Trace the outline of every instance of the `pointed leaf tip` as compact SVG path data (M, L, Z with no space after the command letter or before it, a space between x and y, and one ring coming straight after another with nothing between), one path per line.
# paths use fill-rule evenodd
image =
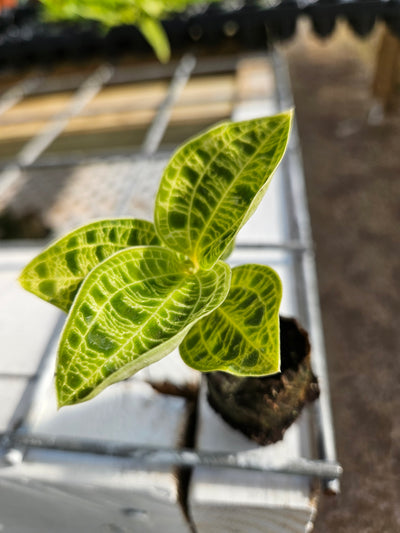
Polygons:
M24 269L19 277L19 281L23 288L65 311L68 311L77 292L83 280L92 269L102 261L116 252L131 246L150 245L156 245L161 244L153 224L145 220L133 219L106 219L88 224L73 231L53 243L30 262Z
M255 210L265 193L272 176L283 156L288 141L292 114L290 110L273 116L232 123L223 123L189 141L176 152L165 169L156 199L155 214L155 223L159 236L168 247L187 255L202 268L210 268L224 253L242 226Z
M182 358L189 366L202 372L223 371L240 376L262 376L278 372L280 367L279 307L282 293L281 281L275 271L267 266L250 264L232 269L232 279L230 291L224 303L217 309L194 325L181 344L179 349Z

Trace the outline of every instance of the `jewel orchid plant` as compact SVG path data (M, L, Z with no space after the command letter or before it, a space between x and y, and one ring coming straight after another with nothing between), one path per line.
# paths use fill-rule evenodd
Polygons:
M154 223L133 218L120 218L95 221L75 230L53 243L26 266L19 279L24 288L68 313L59 344L55 377L58 405L63 406L89 400L109 385L132 376L141 369L161 359L179 346L180 355L187 365L203 372L221 370L239 376L260 376L278 372L280 367L279 308L282 291L280 279L274 270L265 265L247 264L232 269L224 260L232 250L236 235L258 206L285 151L293 112L289 111L269 117L233 123L223 123L190 140L176 151L165 168L155 201Z

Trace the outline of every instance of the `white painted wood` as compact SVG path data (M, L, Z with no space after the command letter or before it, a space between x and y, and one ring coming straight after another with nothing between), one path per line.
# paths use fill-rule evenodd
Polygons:
M209 533L280 533L288 532L293 533L303 533L309 530L309 526L303 524L309 524L310 510L288 510L277 512L268 508L265 504L261 506L252 505L228 506L223 502L218 504L211 503L195 513L195 526L198 533L206 532ZM229 498L230 494L228 490L225 497Z
M31 424L25 429L30 433L50 436L100 440L129 444L136 446L158 446L175 447L181 445L186 422L186 403L184 398L159 394L147 383L134 379L115 384L106 389L91 401L57 410L54 388L51 382L46 393L30 418Z
M9 271L0 271L0 345L2 349L2 355L0 359L0 373L10 373L34 375L47 344L51 333L60 315L60 311L21 288L16 279L19 272L17 268Z
M19 405L24 392L29 382L29 378L9 377L0 376L0 433L9 431L16 420L16 410Z
M188 417L187 402L185 398L159 394L147 383L139 378L119 383L107 389L92 401L57 411L53 379L57 340L50 346L49 341L59 313L55 308L21 289L16 281L19 271L38 250L9 247L0 252L0 341L3 345L0 372L0 433L10 430L19 416L29 410L29 415L22 429L29 434L80 440L107 441L134 446L181 447ZM190 529L179 500L179 480L174 467L150 469L126 460L75 453L23 450L24 462L10 467L4 462L0 464L0 531L19 533L129 532L136 531L147 533L163 530L167 533L189 533ZM42 366L38 394L32 398L25 395L31 376L35 375L45 350L49 350L47 364ZM166 366L171 376L179 375L182 382L181 370L174 369L174 357ZM162 376L162 369L152 373Z
M281 244L286 241L287 229L287 222L285 213L283 210L283 190L284 182L281 170L278 168L273 177L268 189L267 193L261 201L257 209L239 233L236 241L238 245L244 244L248 245L255 244L271 244L269 243Z
M257 58L249 57L238 62L236 77L238 100L232 114L232 121L247 120L260 117L272 115L278 112L277 104L275 98L275 84L274 73L270 63L266 57ZM283 243L287 235L287 223L284 208L283 193L284 181L281 170L279 166L269 186L268 191L260 203L256 211L237 235L237 244L252 244Z
M37 253L38 248L16 247L10 247L4 246L0 251L0 345L1 349L0 366L0 431L8 431L21 413L16 413L17 407L22 407L21 401L30 379L36 374L38 366L49 341L51 333L60 314L57 309L23 290L17 282L17 278L24 265Z
M198 533L216 533L220 531L227 533L269 533L304 532L315 513L315 503L308 478L297 476L225 469L196 468L192 478L189 500L189 508ZM199 415L197 448L206 451L214 450L256 455L260 462L272 464L277 466L291 459L310 456L309 430L307 412L303 413L299 420L288 429L282 441L265 447L257 446L239 432L230 428L208 404L203 390Z
M195 390L200 386L201 377L201 373L189 367L184 363L179 354L179 349L175 349L171 354L157 362L141 370L136 376L137 378L142 379L149 383L156 385L169 384L182 390L188 389Z
M312 522L316 509L316 503L312 493L309 479L305 477L224 469L195 468L192 478L189 497L189 506L191 515L198 533L216 533L222 531L226 533L282 533L305 532ZM307 411L303 412L299 420L288 429L282 441L265 447L259 447L239 432L234 430L219 417L207 402L205 388L203 387L200 403L197 430L197 449L204 451L216 451L235 452L256 454L260 461L278 465L291 459L311 457L310 431ZM281 314L292 316L296 314L297 305L293 283L293 267L289 253L281 251L267 251L237 250L232 256L231 261L232 265L253 262L269 265L276 269L281 278L283 286L283 298L281 308Z
M179 484L175 469L171 467L151 469L130 460L76 453L56 452L29 449L22 464L0 470L0 519L6 531L18 533L51 532L143 531L143 533L158 531L169 533L189 533L189 527L179 502ZM187 420L186 399L158 394L150 385L138 380L130 380L110 387L92 401L56 411L53 387L50 383L46 394L30 418L31 423L23 429L29 433L50 437L101 441L128 444L132 446L180 447Z
M15 467L2 469L0 479L0 527L8 533L74 533L78 532L93 533L103 532L116 533L129 533L133 532L150 533L161 531L168 533L189 533L189 528L178 504L177 484L173 485L171 472L136 471L125 464L119 464L116 460L105 465L99 460L96 464L86 457L74 457L68 462L66 455L38 454L32 460Z

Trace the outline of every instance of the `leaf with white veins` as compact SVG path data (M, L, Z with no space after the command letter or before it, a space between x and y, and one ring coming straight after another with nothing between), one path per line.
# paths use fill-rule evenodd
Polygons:
M167 246L190 257L195 265L209 269L224 253L240 229L257 207L268 187L270 180L284 153L288 141L292 112L288 111L274 116L233 123L224 123L191 140L178 150L167 165L162 178L156 200L155 211L155 226L160 237Z
M52 244L32 260L24 269L19 278L21 285L27 290L67 312L69 309L82 281L97 264L116 252L131 246L158 245L160 241L151 222L137 219L107 219L91 223L74 230Z
M146 246L131 248L118 252L98 265L85 279L73 303L60 343L57 362L56 385L59 406L77 403L92 398L107 386L130 376L142 368L160 359L177 347L192 325L198 320L212 311L223 302L229 290L230 266L220 261L211 270L195 272L190 261L185 261L175 252L159 246Z
M268 266L249 264L232 268L232 279L229 294L222 305L206 317L197 322L184 339L179 348L182 359L191 367L204 372L221 370L239 376L261 376L278 372L280 367L279 307L282 293L281 281L275 271Z

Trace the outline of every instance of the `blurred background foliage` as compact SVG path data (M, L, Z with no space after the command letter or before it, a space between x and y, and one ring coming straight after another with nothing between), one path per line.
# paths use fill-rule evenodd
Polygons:
M170 48L167 36L160 21L173 13L179 13L196 4L207 4L202 0L71 0L40 0L44 8L44 18L49 21L72 21L76 22L87 20L99 22L104 29L126 24L137 26L154 51L160 61L167 62L170 56ZM222 0L210 0L216 2Z

